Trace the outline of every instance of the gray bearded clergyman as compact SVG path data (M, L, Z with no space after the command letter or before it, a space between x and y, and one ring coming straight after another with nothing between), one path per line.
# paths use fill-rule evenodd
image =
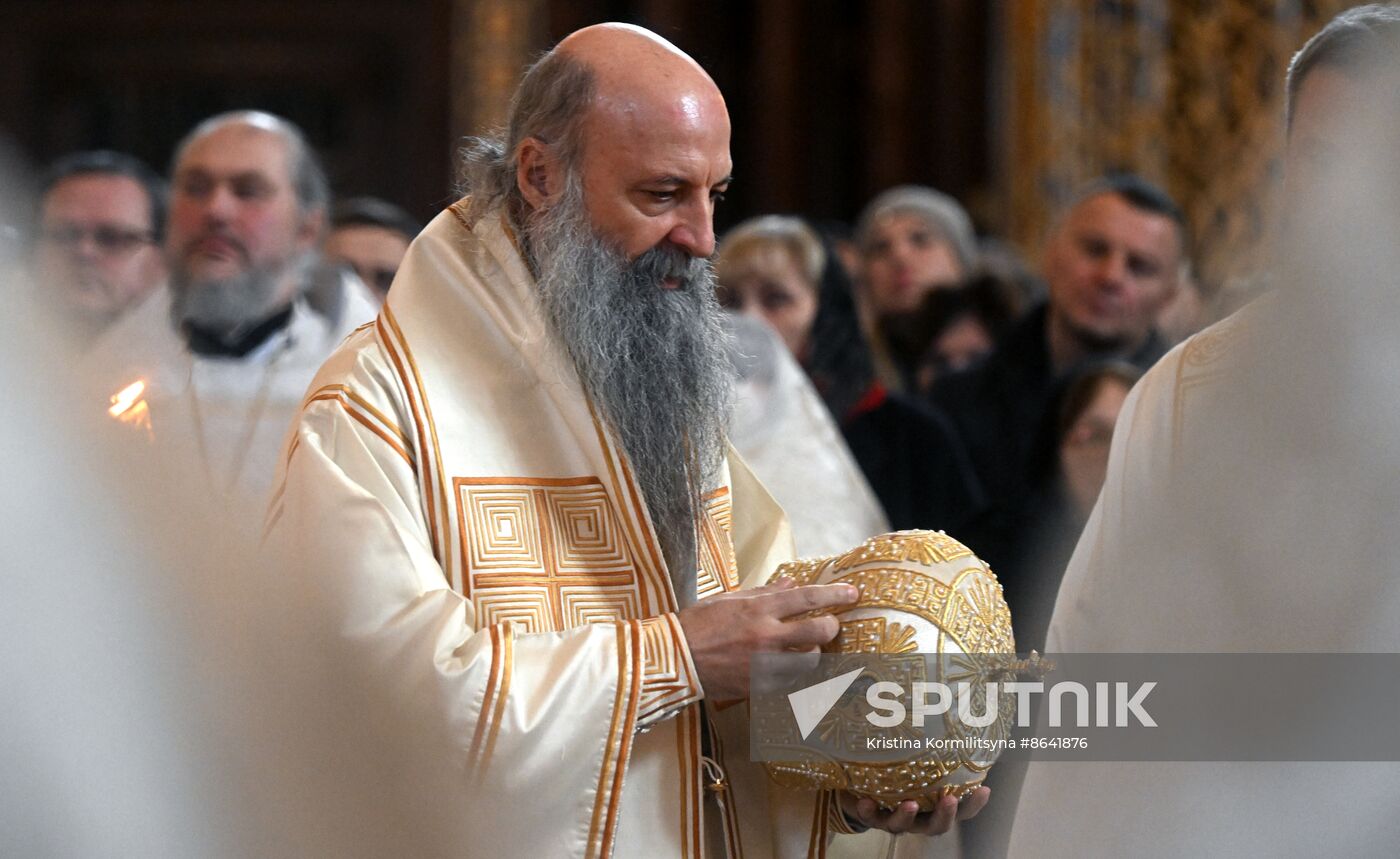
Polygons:
M261 266L251 264L243 271L225 278L196 279L177 263L171 271L172 314L177 323L189 323L231 333L260 322L279 309L279 302L286 302L279 288L289 276L303 280L316 261L315 255L309 252L295 255L291 260Z
M557 335L563 340L585 390L629 458L645 498L682 605L693 601L696 560L694 517L701 494L712 484L723 458L733 379L722 312L716 300L711 264L666 244L654 247L630 262L596 235L589 222L579 183L573 180L554 204L531 215L522 230L536 270L543 305ZM679 285L674 290L662 287L667 278Z

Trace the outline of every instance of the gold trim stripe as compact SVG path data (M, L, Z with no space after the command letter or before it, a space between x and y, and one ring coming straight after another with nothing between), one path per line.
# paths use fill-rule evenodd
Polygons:
M266 522L263 530L262 539L265 542L280 519L285 511L285 506L281 504L276 504L274 509L270 511L269 520Z
M488 766L493 756L496 743L503 721L512 677L514 633L513 625L508 621L494 628L500 630L499 645L502 651L501 662L501 672L494 710L489 728L483 759L483 767Z
M640 621L631 619L625 624L630 637L631 673L626 719L623 725L618 759L614 774L612 792L609 798L609 807L602 848L604 856L611 856L624 780L636 728L642 676L642 653Z
M419 450L426 454L429 449L424 429L424 422L415 394L415 390L396 345L384 323L389 313L387 304L376 321L380 335L409 403ZM424 496L431 541L436 549L438 545L437 523L431 489L427 488L432 478L426 463L420 463L419 468L419 483L424 486Z
M614 702L608 737L601 763L585 857L608 857L608 852L604 848L600 836L603 823L604 807L611 803L610 781L609 777L615 754L614 749L618 742L618 727L626 705L626 692L630 685L628 674L630 663L628 648L627 622L621 621L616 624L618 669Z
M340 405L347 415L362 425L381 439L404 460L410 468L414 468L415 464L405 445L406 440L396 426L389 424L387 430L370 415L360 411L356 403L349 399L347 392L327 392L311 397L307 404L320 401L334 402Z
M503 655L499 634L499 627L491 626L486 630L491 650L491 661L481 706L471 745L468 753L469 771L483 772L485 762L482 754L483 744L494 709L494 698L502 663Z
M465 197L448 207L448 208L463 229L469 232L472 232L472 225L466 217L464 212L459 207L471 198Z
M567 478L538 478L505 476L507 477L455 477L453 483L459 485L488 486L508 486L523 485L545 487L576 487L597 486L602 489L602 482L595 476L587 476Z
M291 463L293 457L300 445L300 432L293 432L283 466L283 478L269 500L269 513L265 519L264 540L273 523L266 521L272 518L273 511L278 511L279 517L281 504L285 491Z
M631 470L629 462L623 452L614 448L609 443L609 449L616 458L620 466L627 491L637 516L637 521L641 526L647 539L647 546L656 569L667 572L667 581L669 576L654 527L647 509L639 486Z
M606 857L611 855L623 782L635 730L642 669L639 621L631 620L617 622L618 680L608 742L600 772L586 855L590 857Z
M321 387L307 397L302 407L303 411L313 400L326 398L322 395L333 393L339 393L381 424L383 428L392 433L405 448L411 445L411 441L398 425L361 395L347 385L341 384L332 384Z
M409 400L415 423L422 458L419 468L427 510L432 541L449 583L454 583L454 566L451 547L447 535L450 525L440 445L432 412L418 367L397 320L389 306L385 304L378 319L381 336L390 347L389 352Z
M698 725L696 721L699 706L693 705L680 710L676 719L678 766L680 792L682 848L681 859L702 859L701 829L698 764Z

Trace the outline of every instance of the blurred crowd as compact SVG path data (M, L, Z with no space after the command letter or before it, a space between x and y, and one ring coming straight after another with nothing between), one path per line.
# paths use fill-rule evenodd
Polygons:
M1101 487L1116 416L1137 376L1182 339L1214 320L1192 274L1186 219L1172 197L1139 176L1115 173L1083 186L1059 215L1032 265L998 237L979 233L959 201L930 187L900 186L875 195L852 225L782 213L746 219L724 234L714 259L720 302L734 313L736 372L741 378L733 432L736 444L789 511L803 554L829 553L884 527L945 529L972 545L997 571L1013 613L1020 648L1041 648L1059 577ZM81 382L114 417L160 439L219 493L266 494L285 431L315 370L345 334L373 318L420 223L388 201L365 197L334 198L312 147L293 122L262 112L236 112L204 120L177 145L166 176L126 153L93 151L63 155L34 176L30 218L9 227L37 311L61 324Z

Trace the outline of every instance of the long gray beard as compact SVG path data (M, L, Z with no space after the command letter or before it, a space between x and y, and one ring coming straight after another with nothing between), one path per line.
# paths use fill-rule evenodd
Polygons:
M275 266L250 267L239 275L221 279L194 280L182 271L173 271L171 275L172 315L176 323L190 322L206 328L233 333L243 327L261 322L286 305L286 298L281 287L289 276L303 283L316 258L313 252L299 254Z
M695 258L672 246L657 246L631 262L594 234L577 183L572 182L559 203L531 216L523 231L535 267L544 308L556 332L567 348L586 392L626 452L644 496L681 605L695 600L696 516L704 492L714 484L725 450L725 430L732 398L733 371L728 354L728 335L714 291L714 275L708 260ZM661 281L674 277L681 287L667 290Z

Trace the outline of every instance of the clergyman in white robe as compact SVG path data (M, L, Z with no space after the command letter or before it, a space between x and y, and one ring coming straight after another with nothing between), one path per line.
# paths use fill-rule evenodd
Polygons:
M133 431L149 432L152 443L206 483L214 496L264 500L272 487L283 441L313 376L335 347L356 327L371 322L376 308L359 279L345 275L334 319L314 311L302 296L294 301L288 323L242 357L195 354L172 319L170 288L160 288L106 332L81 364L81 375L92 387L95 410L113 410L112 417L132 424ZM113 402L124 391L132 392L129 401Z
M319 596L324 622L341 631L347 656L394 681L395 701L421 724L423 781L442 786L441 809L461 824L463 851L482 856L821 856L831 833L846 829L833 793L779 793L748 756L745 705L705 700L677 616L679 602L629 462L592 410L566 353L549 328L513 230L498 211L469 222L465 200L439 215L413 243L377 321L353 335L318 374L286 449L284 473L269 510L267 548L290 571L288 585ZM731 450L728 466L697 517L697 598L764 581L793 550L783 513Z

